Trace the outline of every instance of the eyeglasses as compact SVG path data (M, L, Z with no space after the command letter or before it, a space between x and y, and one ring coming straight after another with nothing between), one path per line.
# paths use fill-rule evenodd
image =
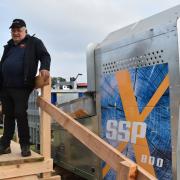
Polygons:
M21 33L25 31L24 27L23 29L13 29L12 28L11 33Z

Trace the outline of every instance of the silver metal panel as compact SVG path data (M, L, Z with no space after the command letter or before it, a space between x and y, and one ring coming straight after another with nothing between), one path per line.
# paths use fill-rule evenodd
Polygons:
M75 92L76 93L67 93L61 92L63 93L58 93L57 96L57 104L61 104L72 101L73 100L78 98L79 94Z
M177 144L177 157L176 159L177 163L176 161L177 171L177 179L180 179L180 100L178 103L179 108L178 117L179 121L178 122L178 127L177 125L178 129L178 133ZM180 17L177 22L178 38L178 54L180 57ZM179 70L178 74L179 73L178 77L180 78L180 59L179 62ZM177 85L177 92L178 92L180 91L180 87L178 83ZM179 56L178 58L180 58Z
M101 125L100 89L100 85L101 75L106 74L113 74L117 71L131 68L148 66L157 64L168 63L170 80L170 97L171 119L172 146L173 172L173 179L180 178L180 166L178 160L178 167L176 161L179 157L179 146L177 150L177 143L180 139L178 138L179 110L180 93L179 88L180 84L179 71L179 58L178 49L177 26L177 19L180 15L180 5L157 15L151 17L110 34L103 42L99 44L95 50L96 87L98 119Z
M99 160L97 156L75 138L67 131L56 123L57 122L53 122L52 125L53 138L52 141L52 155L56 164L77 174L88 179L99 179L100 170L99 165L100 160ZM65 112L72 115L80 123L95 133L98 134L98 126L97 117L95 116L96 112L95 107L95 102L93 97L86 95L87 96L77 99L58 105L59 108Z
M52 155L55 163L60 166L65 168L66 169L70 170L70 171L83 177L90 180L95 180L99 179L100 170L99 164L99 160L97 156L93 153L84 145L64 129L60 126L54 124L52 128L53 132L52 147ZM98 134L98 130L97 121L96 115L91 117L76 120L92 131L97 134Z
M91 97L84 97L74 100L71 101L67 103L64 103L58 106L61 109L65 112L69 113L73 114L71 113L77 113L75 112L81 111L80 113L82 112L83 113L82 116L83 117L93 116L96 115L95 102L93 98Z
M154 15L150 17L135 23L116 31L109 34L102 43L98 44L96 51L99 49L99 50L104 51L108 50L107 46L111 45L111 47L115 48L116 44L118 46L122 46L127 45L127 37L128 39L131 35L131 39L129 39L128 43L132 43L138 41L136 40L145 38L145 36L141 37L139 37L139 33L149 32L156 35L160 34L166 31L166 29L162 28L163 26L164 25L168 27L173 23L176 25L176 21L180 15L180 5L173 8L167 10L158 14ZM157 31L155 30L154 32L154 27L159 27L157 26L162 27ZM160 30L161 28L161 31L158 31Z
M97 44L92 44L92 43L88 45L87 50L86 57L87 71L87 75L88 91L90 92L94 92L95 90L95 69L94 54L94 49L96 48Z

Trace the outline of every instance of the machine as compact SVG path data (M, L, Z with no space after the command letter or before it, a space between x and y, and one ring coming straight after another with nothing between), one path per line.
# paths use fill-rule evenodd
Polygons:
M89 44L87 52L88 91L96 93L96 106L99 125L99 134L102 138L129 158L134 161L160 180L180 179L180 128L179 121L180 81L179 70L180 68L179 59L180 15L180 6L175 7L111 33L106 37L104 41L98 44ZM115 180L116 174L108 165L103 162L101 163L102 173L102 178L109 180Z

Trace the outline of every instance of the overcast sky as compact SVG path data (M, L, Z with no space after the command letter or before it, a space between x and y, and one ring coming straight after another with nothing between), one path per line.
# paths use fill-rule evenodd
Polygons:
M79 82L86 82L86 48L89 43L94 42L100 43L110 32L140 20L157 13L174 6L180 4L180 0L105 0L0 0L0 20L1 24L0 29L0 55L2 55L3 47L10 38L10 32L9 27L13 19L18 18L24 19L27 25L28 31L30 35L36 34L36 37L41 38L50 53L52 58L51 73L52 76L60 76L69 79L70 76L76 76L78 72L83 74L83 76L79 77Z

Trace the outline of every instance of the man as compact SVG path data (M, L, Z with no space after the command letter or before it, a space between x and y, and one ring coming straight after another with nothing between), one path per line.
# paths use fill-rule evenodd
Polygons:
M4 123L4 130L3 135L0 140L0 154L4 154L11 153L10 142L13 137L15 128L15 118L17 122L19 139L21 150L21 156L31 156L30 148L30 144L29 139L30 139L28 122L27 116L28 100L29 96L33 89L35 84L35 77L37 72L38 64L40 60L40 75L45 81L49 78L50 62L50 56L41 40L35 37L28 35L25 22L21 19L14 19L11 26L10 25L12 39L8 41L7 45L4 46L4 52L0 64L0 75L2 90L2 100L3 112L5 116Z

